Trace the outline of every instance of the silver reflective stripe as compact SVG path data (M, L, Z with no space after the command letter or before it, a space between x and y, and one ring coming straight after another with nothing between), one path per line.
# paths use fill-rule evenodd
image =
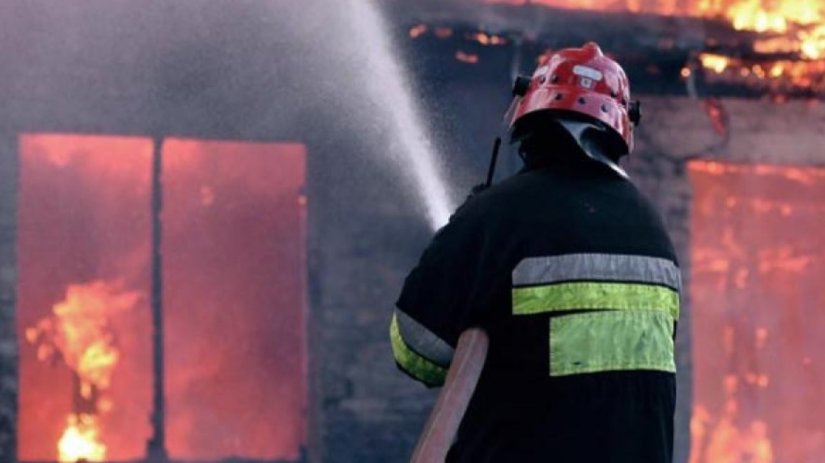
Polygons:
M512 273L514 286L545 284L557 282L582 280L596 281L638 282L663 285L679 291L681 287L681 277L679 269L672 261L662 258L633 255L584 253L555 256L527 258L521 261Z
M400 334L405 344L417 353L429 360L442 366L448 366L451 362L454 351L452 347L425 327L406 314L402 311L396 309L395 312Z

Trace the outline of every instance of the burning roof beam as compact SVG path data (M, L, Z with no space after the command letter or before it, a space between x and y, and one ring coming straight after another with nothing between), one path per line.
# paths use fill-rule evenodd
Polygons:
M429 19L410 26L409 36L420 45L450 48L449 56L467 65L467 60L458 58L470 55L477 57L469 64L480 64L497 49L504 48L512 55L520 52L525 57L534 56L546 48L557 48L580 44L590 40L610 44L609 52L621 60L634 82L641 82L636 88L655 93L684 93L685 81L690 79L701 94L744 96L779 95L783 97L825 97L825 66L822 61L808 59L804 47L793 44L794 36L776 31L761 32L737 29L737 25L725 19L713 19L698 17L679 17L636 13L557 9L544 6L476 5L462 10L462 5L450 5L437 13L425 8L397 12L403 16ZM435 35L435 30L449 30L455 33Z

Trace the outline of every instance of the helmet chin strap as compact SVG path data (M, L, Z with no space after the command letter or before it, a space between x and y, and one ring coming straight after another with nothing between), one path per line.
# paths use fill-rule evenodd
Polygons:
M629 177L625 170L606 154L604 152L600 144L596 142L592 132L606 132L606 129L597 124L593 123L560 118L558 121L563 128L573 137L586 155L592 159L606 165L617 174L623 178L628 179Z

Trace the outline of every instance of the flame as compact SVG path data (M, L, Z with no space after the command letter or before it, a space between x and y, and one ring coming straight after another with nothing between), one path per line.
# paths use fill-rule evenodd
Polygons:
M749 29L761 32L770 31L784 32L794 23L806 25L821 22L823 17L823 6L812 0L697 0L690 2L679 0L659 0L655 2L643 2L639 0L620 0L607 2L602 0L485 0L485 3L525 5L530 4L540 4L560 8L617 11L627 11L637 13L656 13L664 15L675 15L728 18L740 30Z
M726 13L736 30L751 30L762 33L771 32L786 34L790 33L787 37L769 42L763 42L756 46L763 51L796 51L804 58L815 60L825 56L825 7L806 0L788 0L774 1L767 7L757 0L745 0L733 5ZM775 48L770 47L769 43L773 43Z
M690 428L692 437L690 463L708 462L713 463L774 463L774 451L769 435L768 425L764 420L757 418L744 421L740 415L740 407L737 399L742 381L740 377L734 374L728 374L722 380L722 388L725 393L724 403L718 416L714 417L707 407L700 403L694 407ZM752 387L766 388L769 383L769 377L763 373L748 372L744 377L744 383ZM732 344L726 353L729 357L733 352L733 339L735 332L734 326L727 326L725 332L726 344Z
M660 0L656 2L642 2L638 0L622 0L611 2L588 0L483 0L487 3L501 3L521 5L536 3L560 8L614 11L627 11L637 13L654 13L668 16L677 15L727 20L735 30L757 32L763 35L754 44L754 51L763 54L781 53L798 57L800 60L784 60L762 66L743 64L738 60L718 55L704 55L700 59L706 70L716 74L721 74L730 67L740 77L755 77L765 79L782 79L792 81L796 87L811 88L819 92L825 84L815 81L825 73L822 63L816 62L825 58L825 2L808 0L697 0L690 2L679 0ZM689 77L690 69L682 71L682 77Z
M757 463L774 463L774 451L769 435L768 426L763 420L755 419L744 425L737 424L738 403L734 397L735 391L728 390L729 395L724 405L722 413L718 418L714 418L704 405L695 405L690 425L692 438L690 463L708 462L713 463L738 463L742 462ZM767 377L763 376L757 380L760 387L767 387Z
M105 460L107 450L105 445L100 442L100 427L95 416L87 414L71 414L68 419L67 426L58 443L59 462L96 461L101 461Z
M70 413L67 418L67 424L57 446L59 461L64 462L87 461L101 461L105 458L107 448L100 438L102 430L96 413L111 411L112 403L102 395L109 387L120 356L109 321L113 312L129 310L140 300L140 293L121 290L119 284L96 281L86 284L69 285L64 300L52 306L52 315L39 321L36 325L25 330L25 338L29 343L37 345L39 358L42 362L59 357L77 376L80 400L94 413Z
M763 2L759 0L742 0L731 5L726 14L732 21L735 28L739 30L754 30L758 32L772 31L777 32L787 32L790 23L795 23L805 25L821 22L823 18L822 7L808 0L782 0L770 2Z

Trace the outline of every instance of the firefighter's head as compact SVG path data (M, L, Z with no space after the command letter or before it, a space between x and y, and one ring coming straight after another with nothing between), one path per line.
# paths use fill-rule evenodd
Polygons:
M537 140L548 140L563 134L573 140L584 152L592 157L605 156L614 162L632 151L634 126L640 122L640 104L630 100L629 81L622 67L612 59L604 55L597 44L590 42L579 48L562 49L547 55L531 77L521 76L516 79L513 90L514 95L518 98L510 125L511 141L529 145ZM599 151L599 156L593 156L593 151Z

